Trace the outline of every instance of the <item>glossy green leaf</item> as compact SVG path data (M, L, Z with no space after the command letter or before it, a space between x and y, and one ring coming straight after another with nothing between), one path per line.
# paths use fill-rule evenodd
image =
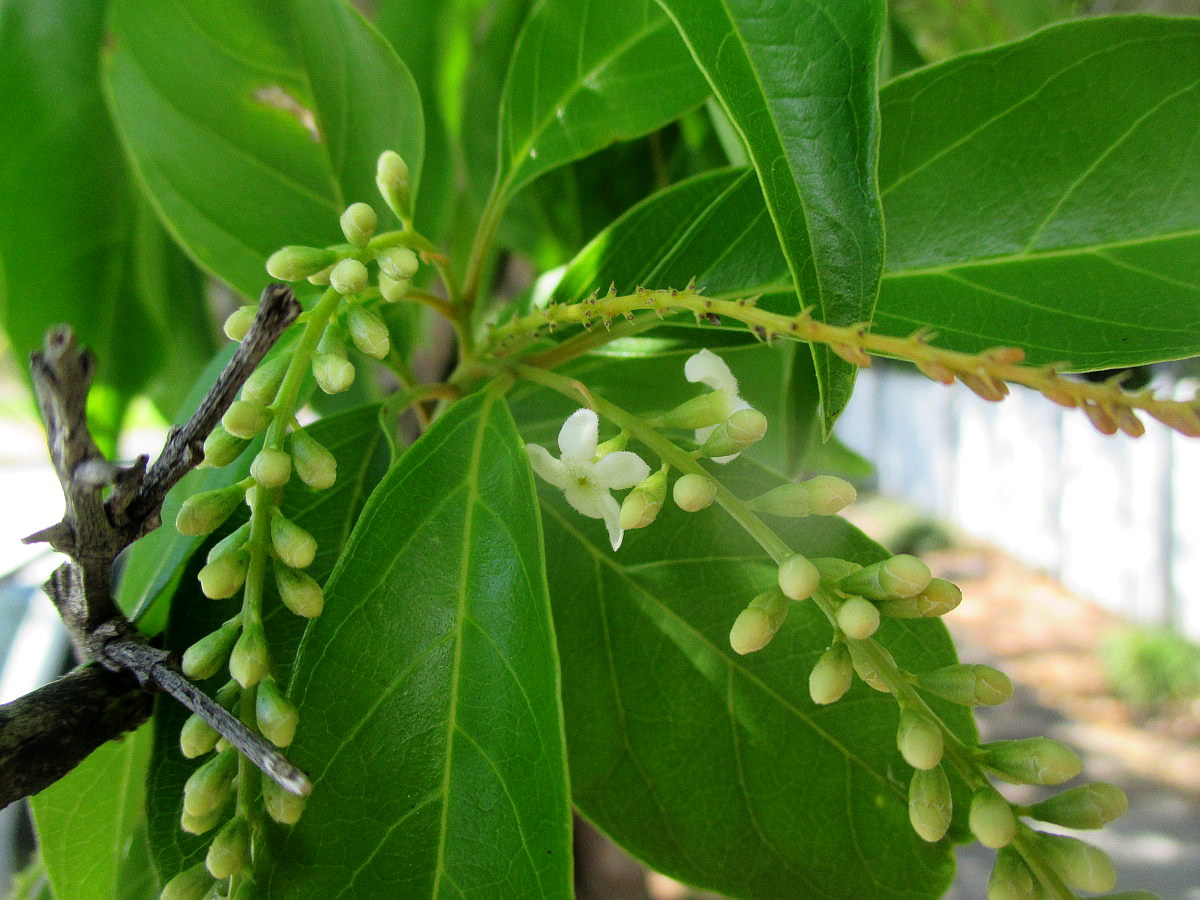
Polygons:
M132 893L126 875L130 854L142 851L140 838L145 826L144 798L146 791L145 780L152 742L152 728L148 723L120 740L105 743L65 777L32 798L31 804L36 825L41 856L57 897L85 900L133 900L136 896L148 900L157 895L156 885L146 885L149 890Z
M877 66L886 13L883 0L778 0L766 4L741 0L660 0L679 28L730 121L739 132L757 174L799 301L796 307L813 305L817 318L840 326L871 319L883 261L883 228L875 174L878 141ZM827 431L850 397L855 369L824 347L812 348L822 396L824 424Z
M652 0L614 0L578 2L551 1L540 4L531 15L515 48L501 106L499 196L506 198L541 173L594 152L612 142L632 138L660 127L703 101L709 91L674 28Z
M888 224L888 270L875 319L880 330L904 334L921 324L933 325L944 343L968 351L1002 343L1023 346L1033 362L1069 361L1074 368L1095 369L1200 353L1200 130L1200 20L1125 17L1076 21L1041 31L1022 41L915 72L890 84L882 94L883 138L879 173Z
M387 221L373 181L378 153L393 148L407 160L415 190L421 169L423 146L421 102L412 77L386 41L343 0L293 0L285 3L189 0L164 5L150 0L114 0L110 23L114 44L108 55L108 82L113 110L125 142L157 209L181 242L201 264L245 294L255 297L267 278L262 265L269 254L285 244L323 245L340 241L337 219L346 204L356 201L371 202Z
M300 824L272 839L257 877L270 898L333 896L348 892L367 897L495 896L566 897L571 891L570 813L556 663L536 503L524 447L503 401L490 394L477 394L455 405L409 448L371 498L327 587L327 612L310 627L301 648L291 692L302 714L293 756L311 774L315 786Z

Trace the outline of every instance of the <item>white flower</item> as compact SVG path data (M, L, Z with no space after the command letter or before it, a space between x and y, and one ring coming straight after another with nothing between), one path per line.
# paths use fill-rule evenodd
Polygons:
M706 384L715 391L722 391L733 398L729 414L752 407L738 395L738 381L723 359L707 349L702 349L685 362L685 377L689 382ZM695 430L695 441L702 445L716 426L709 426ZM738 454L733 454L728 456L714 457L713 462L725 464L735 459Z
M612 548L619 549L624 533L619 525L620 506L608 491L632 487L648 477L651 469L637 454L629 451L615 451L596 460L598 441L598 416L593 410L581 409L570 415L562 427L557 438L562 457L555 459L543 446L526 444L526 451L535 472L543 479L563 491L569 504L586 517L603 519L607 527Z

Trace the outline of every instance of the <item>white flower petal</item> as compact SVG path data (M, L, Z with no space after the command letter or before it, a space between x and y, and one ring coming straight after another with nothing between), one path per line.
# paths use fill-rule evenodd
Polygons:
M535 444L526 444L525 448L532 467L538 476L560 490L565 489L566 485L566 467L543 447Z
M612 496L604 492L602 505L603 509L603 518L608 531L611 546L614 551L618 550L623 540L623 530L619 527L620 506Z
M609 496L607 491L597 486L588 471L581 476L575 477L568 475L563 489L566 500L579 513L590 518L604 518L603 500Z
M587 463L593 462L598 444L598 416L594 411L587 409L579 409L566 420L559 433L558 442L563 460Z
M636 453L629 451L616 451L601 458L595 465L594 474L597 484L604 488L621 490L636 485L649 476L650 468Z
M732 396L737 396L738 384L736 378L722 358L707 349L702 349L685 361L685 378L692 383L701 382L716 390L725 390Z

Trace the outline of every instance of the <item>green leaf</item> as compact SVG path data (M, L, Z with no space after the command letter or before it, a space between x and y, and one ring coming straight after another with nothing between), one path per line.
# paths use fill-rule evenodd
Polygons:
M503 96L500 126L500 166L497 195L505 200L539 174L594 152L614 141L632 138L656 129L702 102L709 91L673 27L651 0L611 0L577 3L552 0L535 7L517 43Z
M140 852L143 845L139 840L145 825L144 801L146 772L152 743L152 727L146 724L121 740L105 743L65 777L33 797L31 801L41 855L56 897L84 900L129 900L157 896L157 885L147 884L145 892L132 893L125 877L130 854Z
M499 884L512 897L566 897L571 891L571 830L556 662L536 504L525 452L503 400L480 393L457 404L408 450L372 496L327 587L327 612L310 627L301 648L291 693L302 713L294 756L315 781L305 814L296 828L276 835L257 877L272 898L330 896L350 890L361 896L494 896Z
M890 84L882 94L883 138L879 173L888 224L888 269L876 315L878 329L903 335L922 323L934 326L944 344L969 351L1005 343L1023 346L1034 364L1067 360L1074 368L1095 370L1200 353L1200 168L1195 164L1200 128L1200 20L1127 17L1076 21L1042 31L1022 41L917 71Z
M777 0L768 4L743 0L660 0L679 28L725 112L741 136L757 174L801 306L813 305L817 319L841 326L871 319L883 261L883 228L875 173L878 141L877 66L886 13L883 0ZM813 351L827 432L844 407L853 388L855 369L823 346L814 346Z
M831 640L832 627L811 603L797 604L771 645L743 658L729 649L728 630L747 602L775 581L775 565L720 509L689 515L671 506L645 531L627 532L620 553L610 553L603 533L568 507L557 490L541 490L550 584L563 669L563 692L574 799L581 812L634 855L679 880L742 898L937 897L946 889L954 869L949 843L927 844L912 831L907 815L907 767L894 746L898 713L894 699L856 682L849 695L830 707L816 707L808 697L807 674ZM885 556L883 550L839 518L791 520L777 529L793 548L811 556L837 556L865 563ZM940 623L887 621L877 637L906 669L924 670L955 662L953 646ZM740 458L722 471L722 479L743 497L773 482ZM969 712L941 707L952 728L966 740L974 736Z
M229 0L182 0L165 6L152 0L114 0L110 23L114 44L108 55L108 83L112 107L126 145L159 213L197 262L248 296L255 296L267 278L262 266L267 256L284 244L324 245L340 241L337 220L344 207L354 201L371 202L385 219L373 180L377 155L392 148L407 160L415 190L422 164L423 128L420 98L410 73L379 34L342 0L292 0L282 3Z

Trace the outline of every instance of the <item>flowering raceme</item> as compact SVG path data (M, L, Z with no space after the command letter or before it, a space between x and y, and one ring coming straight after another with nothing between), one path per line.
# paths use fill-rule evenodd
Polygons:
M607 527L612 548L619 549L623 538L623 529L619 526L620 507L609 491L631 488L648 477L651 468L635 453L621 450L609 453L597 459L598 437L598 415L592 410L580 409L567 418L559 433L558 440L561 455L557 460L541 445L527 444L526 450L534 471L543 479L564 492L566 499L575 510L587 517L603 519Z

